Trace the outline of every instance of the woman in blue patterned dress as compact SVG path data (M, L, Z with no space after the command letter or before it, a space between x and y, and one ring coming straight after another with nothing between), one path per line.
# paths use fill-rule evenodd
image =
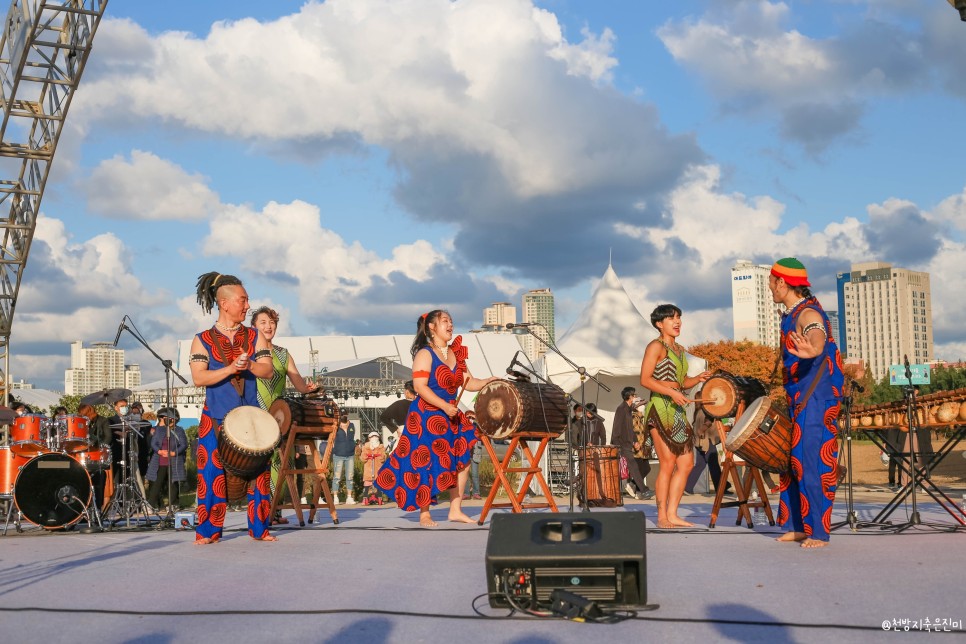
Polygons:
M419 511L420 526L436 527L428 508L436 504L439 493L450 489L449 521L469 523L475 522L461 510L461 500L468 476L473 447L477 439L473 425L456 406L458 390L477 391L496 378L478 379L471 375L466 365L467 349L461 345L461 336L452 339L453 323L449 314L439 309L421 316L417 323L417 333L412 347L413 363L413 384L417 395L410 406L405 426L394 451L377 475L375 485L396 502L403 511Z

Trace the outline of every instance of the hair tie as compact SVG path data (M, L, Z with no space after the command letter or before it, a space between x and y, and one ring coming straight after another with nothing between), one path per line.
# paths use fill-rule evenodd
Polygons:
M212 283L212 287L215 287L222 276L220 273L214 278L214 279Z
M428 313L425 313L421 315L421 320L425 320L427 317Z

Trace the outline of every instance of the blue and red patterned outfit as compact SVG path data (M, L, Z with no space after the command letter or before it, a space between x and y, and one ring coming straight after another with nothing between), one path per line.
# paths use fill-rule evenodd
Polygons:
M831 515L838 478L837 455L837 422L844 381L841 356L832 336L832 330L828 318L817 299L810 297L797 304L782 318L781 327L783 378L792 424L791 471L781 475L778 524L783 525L791 521L793 531L806 534L808 538L828 542L831 528ZM818 357L801 360L787 350L793 345L788 335L795 330L799 316L808 308L816 310L821 316L826 335L825 349ZM815 377L820 379L808 400L803 400Z
M375 486L395 500L403 511L413 511L437 504L437 497L440 493L457 485L457 474L468 466L472 457L472 449L477 440L475 428L462 411L452 420L444 412L417 396L410 405L405 425L395 449L376 477ZM432 361L427 384L436 395L454 405L456 394L465 377L468 349L461 344L461 336L456 336L450 347L457 360L455 369L451 369L428 348L421 349L431 353Z
M198 470L197 489L198 503L196 521L196 540L206 538L216 541L220 539L227 510L227 491L225 474L218 450L217 436L225 417L232 410L240 406L258 406L255 376L247 370L238 374L244 384L240 392L234 387L233 378L227 378L218 384L206 386L206 399L198 430L197 466ZM259 333L255 329L244 327L231 340L215 328L209 329L197 335L209 355L209 368L216 369L229 365L245 352L251 360ZM249 535L259 540L268 534L271 495L269 465L258 475L248 492L248 519Z

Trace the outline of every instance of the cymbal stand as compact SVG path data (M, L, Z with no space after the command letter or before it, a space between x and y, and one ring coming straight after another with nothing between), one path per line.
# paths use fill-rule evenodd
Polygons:
M150 508L134 478L134 474L137 470L136 464L130 464L131 457L136 457L136 450L128 450L128 441L140 434L133 424L133 415L120 417L122 429L122 482L116 486L110 504L105 512L105 517L111 517L112 513L117 517L111 521L112 529L120 520L125 520L125 527L131 528L131 518L139 513L143 515L146 522L150 520Z

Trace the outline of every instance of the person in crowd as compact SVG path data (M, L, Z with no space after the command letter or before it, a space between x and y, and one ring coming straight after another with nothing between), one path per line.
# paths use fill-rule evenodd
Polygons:
M145 488L138 467L138 434L142 429L139 417L134 417L127 399L123 398L114 401L112 405L114 414L106 419L113 435L111 443L113 482L115 486L124 484L125 454L127 458L127 476L144 496Z
M338 500L340 484L343 474L345 472L346 494L345 504L352 505L356 503L354 496L354 477L356 452L355 427L350 421L348 415L344 414L340 417L340 422L334 434L334 443L332 451L333 472L332 492Z
M460 336L453 338L453 320L446 311L437 309L420 316L416 324L416 335L411 350L413 358L413 382L417 397L411 402L406 424L395 450L377 476L376 486L396 501L403 511L419 511L419 524L425 527L436 527L429 510L441 492L450 490L449 521L471 523L475 521L462 511L461 504L474 445L477 440L474 426L458 408L458 390L477 391L496 378L480 379L473 377L466 364L468 352Z
M380 416L380 423L389 429L392 434L388 442L392 447L390 453L401 435L402 427L405 423L411 401L415 398L416 395L412 380L407 380L404 384L404 398L392 403L384 410Z
M152 508L160 508L162 496L168 496L169 478L171 483L171 496L168 500L168 506L179 506L180 483L187 479L185 461L185 457L188 447L188 441L184 429L179 426L180 415L176 409L166 407L158 410L157 415L159 423L152 436L151 450L152 454L146 477L149 482L147 501Z
M615 411L611 438L613 445L618 447L620 457L626 461L628 477L624 483L624 488L629 495L639 500L651 499L654 494L647 488L634 453L642 448L634 431L632 409L639 401L634 387L629 386L622 389L621 394L622 402Z
M373 431L367 435L367 441L363 445L360 458L362 464L363 484L365 489L364 504L378 504L382 502L373 486L373 482L379 470L387 458L385 447L381 444L379 432Z
M695 377L687 377L688 365L685 349L677 343L682 324L682 311L672 304L662 304L655 308L650 317L651 322L661 335L647 345L642 362L640 384L652 393L643 413L658 457L660 468L655 486L658 511L657 525L661 528L690 527L694 525L678 516L678 510L693 463L693 430L687 419L685 407L690 402L683 392L708 379L712 373L706 371Z
M190 365L194 386L206 387L206 399L198 429L197 463L199 472L197 493L196 544L210 544L220 540L227 511L227 483L218 452L217 436L226 415L232 410L243 405L258 406L256 378L271 378L273 372L271 352L266 341L257 330L243 326L249 308L248 294L238 277L212 272L200 276L196 286L197 300L206 314L217 305L218 315L213 327L195 335L190 351ZM268 464L248 487L248 533L255 540L276 541L269 531L271 498L270 493L270 469Z
M137 464L138 470L143 480L147 480L146 477L147 471L152 455L152 437L153 427L150 422L144 416L144 411L142 403L136 401L130 404L130 413L132 416L132 425L137 431L135 438L137 449Z
M113 475L111 469L111 461L113 434L107 418L99 416L92 405L84 403L77 408L78 414L88 419L88 436L90 443L86 456L85 465L91 477L92 485L94 489L96 506L102 513L105 509L113 490Z
M468 486L465 492L462 496L462 500L475 499L481 499L481 490L479 476L479 468L482 461L483 453L483 442L478 440L473 446L470 464L470 475L468 481ZM465 414L476 430L478 436L478 429L475 412L469 411Z
M804 265L795 258L783 258L774 263L768 279L774 302L784 304L786 311L781 320L781 345L784 384L791 421L795 430L792 437L790 471L781 475L778 523L783 526L790 525L792 529L777 539L784 542L800 542L803 548L825 547L829 543L832 508L838 481L837 462L837 421L844 384L842 358L832 336L832 329L825 311L809 290L810 284Z
M654 491L646 486L647 477L651 471L650 459L653 452L653 442L644 417L643 411L646 404L636 393L631 408L631 417L634 435L634 450L633 454L641 479L645 483L645 488L637 490L646 501L654 497Z
M293 387L300 393L313 393L319 389L316 382L307 382L302 376L287 349L274 344L280 318L275 310L267 306L263 306L254 310L251 315L251 326L258 330L271 352L272 364L272 374L270 378L258 378L256 383L257 399L260 407L268 412L274 402L285 393L286 378L291 381ZM271 463L271 490L273 494L277 486L281 462L281 446L273 455ZM300 446L295 458L296 469L307 469L310 450L305 450ZM277 510L272 523L287 524L288 520L281 516L281 511ZM301 497L303 476L299 474L297 481L299 490L287 492ZM309 483L313 490L319 491L318 475Z

